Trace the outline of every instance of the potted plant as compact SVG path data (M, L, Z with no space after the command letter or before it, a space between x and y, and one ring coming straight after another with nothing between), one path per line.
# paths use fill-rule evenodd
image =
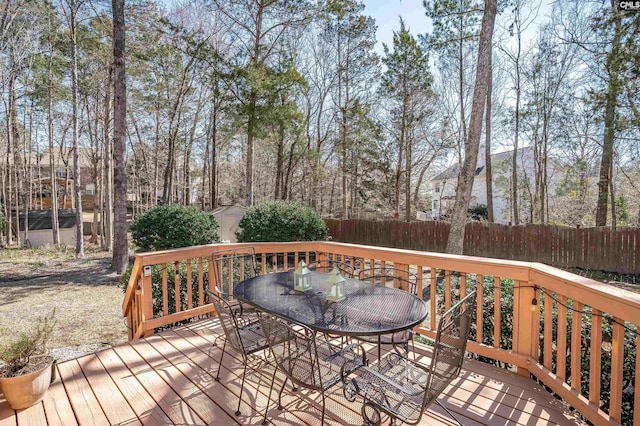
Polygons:
M0 346L0 389L10 406L15 410L27 408L37 403L42 399L52 380L52 372L54 368L54 358L45 353L45 346L53 330L55 310L49 315L39 318L35 327L30 334L24 333L4 346Z

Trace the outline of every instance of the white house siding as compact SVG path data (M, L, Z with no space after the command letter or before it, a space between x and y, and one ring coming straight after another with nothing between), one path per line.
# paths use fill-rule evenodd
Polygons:
M510 223L510 208L508 202L510 195L511 164L513 151L492 154L492 181L493 199L494 221L498 223ZM432 214L435 219L440 214L444 215L453 207L455 200L455 191L457 183L458 165L454 165L436 177L431 181L432 201ZM481 204L487 204L486 181L486 173L484 156L480 155L478 160L477 171L472 188L470 206ZM530 188L534 188L535 183L533 150L529 147L518 150L518 174L526 173ZM551 161L549 165L549 192L554 190L557 177L555 162ZM438 193L435 188L439 188Z

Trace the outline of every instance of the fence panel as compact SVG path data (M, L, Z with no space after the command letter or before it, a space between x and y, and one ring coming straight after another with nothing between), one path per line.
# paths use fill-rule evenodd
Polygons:
M529 225L513 226L476 222L469 222L465 230L464 254L503 259L539 262L565 268L579 268L631 274L640 274L640 228L623 227L616 230L607 227L575 228L553 225ZM397 221L375 221L354 219L342 220L326 219L332 241L349 243L410 249L444 253L451 224L440 221L407 222Z

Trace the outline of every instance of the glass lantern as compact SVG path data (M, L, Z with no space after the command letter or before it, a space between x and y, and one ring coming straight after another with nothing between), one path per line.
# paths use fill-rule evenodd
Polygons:
M340 273L339 267L335 267L330 273L330 277L326 280L327 285L326 288L326 300L338 302L345 299L345 293L344 284L345 280Z
M298 268L294 272L294 290L304 292L309 290L312 288L311 281L311 272L306 266L305 262L301 261L298 265Z

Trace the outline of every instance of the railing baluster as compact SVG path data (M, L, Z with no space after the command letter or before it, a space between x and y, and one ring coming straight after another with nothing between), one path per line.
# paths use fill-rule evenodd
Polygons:
M261 268L263 276L265 273L266 275L266 253L262 253L261 258Z
M430 314L429 312L430 318L430 326L431 330L436 330L436 317L437 309L436 302L437 292L436 294L437 289L436 270L434 267L430 267Z
M483 341L483 275L479 274L480 275L476 275L476 330L476 341L480 343L484 342Z
M544 347L543 352L543 364L547 369L551 370L552 366L553 342L553 299L550 291L544 291L544 338L543 343Z
M174 275L175 273L174 279L175 301L175 312L179 312L182 310L181 307L181 302L180 289L181 285L179 272L180 268L179 263L177 260L174 264Z
M601 312L596 309L592 309L591 326L590 358L589 377L589 401L599 406L600 402L601 374L602 334L602 319Z
M288 269L288 252L284 252L283 255L283 271L287 271Z
M557 364L555 373L560 379L565 380L566 378L566 367L567 345L567 300L566 296L558 295L558 319L557 342L556 360Z
M164 316L168 316L168 273L167 271L168 267L168 263L164 263L162 266L162 290L163 308L163 312Z
M192 286L193 282L192 277L192 259L190 258L186 260L187 264L186 270L187 278L187 306L188 310L193 308L192 293Z
M203 306L204 304L204 261L203 257L199 257L198 260L198 296L199 306Z
M624 321L614 316L613 323L611 366L610 399L609 415L616 421L621 422L623 376L624 362L624 336L625 332Z
M462 300L466 295L466 291L467 279L466 273L461 273L459 283L460 289L460 299L458 300Z
M451 273L449 270L445 270L445 290L444 288L445 296L445 310L446 310L450 309L451 305Z
M494 347L499 348L501 347L500 343L501 339L501 282L500 277L494 277Z
M583 307L582 303L575 301L573 301L571 343L571 387L575 390L581 393L581 354L582 332L581 323L582 325L582 313Z
M219 281L219 276L215 275L220 273L220 268L215 268L214 257L212 254L211 256L208 260L208 266L209 274L208 285L210 290L213 291L220 280Z

